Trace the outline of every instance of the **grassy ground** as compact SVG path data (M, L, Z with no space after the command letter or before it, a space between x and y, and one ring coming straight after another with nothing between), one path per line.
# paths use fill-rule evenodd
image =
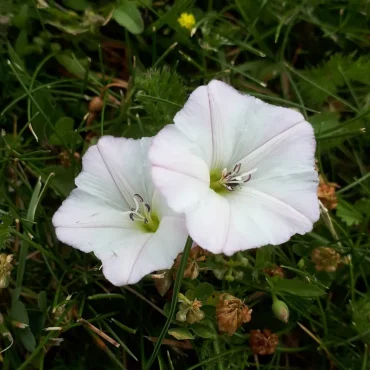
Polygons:
M0 331L1 369L145 369L165 322L172 296L172 287L162 296L171 278L154 282L150 276L135 286L115 288L103 278L98 259L57 242L51 221L52 215L74 186L74 179L81 169L81 155L103 134L138 138L153 135L172 119L192 90L214 78L222 79L238 89L271 103L298 109L314 126L317 139L317 164L324 181L335 183L339 186L322 185L322 216L312 232L304 236L295 236L282 247L266 247L242 253L230 259L208 255L196 261L200 271L196 279L184 278L180 291L202 299L205 318L193 325L173 321L152 367L160 369L343 369L368 370L368 344L370 340L369 250L370 244L370 165L369 152L370 58L369 3L365 1L274 0L142 1L36 0L2 0L0 6L0 122L2 130L0 142L0 214L0 248L5 255L14 254L10 264L2 254L0 264ZM215 312L217 298L224 291L244 300L253 311L251 320L231 336L218 333ZM264 356L249 344L252 329L269 329L278 336L279 342L273 354ZM288 324L278 320L271 307L274 296L286 303L290 312ZM194 15L196 23L192 32L179 24L178 19L183 12ZM285 277L273 276L283 271Z

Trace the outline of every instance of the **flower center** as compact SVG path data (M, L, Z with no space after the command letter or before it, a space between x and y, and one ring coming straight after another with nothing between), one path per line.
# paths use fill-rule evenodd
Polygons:
M135 203L135 208L132 208L129 216L132 221L137 222L138 225L147 232L154 232L158 229L159 225L159 221L157 216L151 211L149 204L145 203L143 197L136 193L133 198Z
M210 180L210 186L216 193L220 193L225 191L225 190L229 191L233 191L237 188L240 188L251 179L252 174L256 172L257 168L251 170L240 174L241 164L239 163L234 166L233 171L229 171L225 167L221 172L221 176L219 179L219 171L211 175Z

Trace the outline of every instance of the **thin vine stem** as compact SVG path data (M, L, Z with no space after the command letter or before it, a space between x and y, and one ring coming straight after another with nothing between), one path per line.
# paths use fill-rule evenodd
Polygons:
M174 285L173 294L171 303L170 310L167 320L160 334L156 343L153 351L146 365L145 370L149 370L156 358L160 349L160 347L167 333L176 311L178 298L178 294L180 290L183 277L188 258L193 241L190 237L188 237L184 249L182 256L180 265L178 271L176 275L176 279Z

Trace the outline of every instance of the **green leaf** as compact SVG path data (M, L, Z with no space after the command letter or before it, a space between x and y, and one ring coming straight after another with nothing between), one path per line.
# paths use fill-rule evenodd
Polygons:
M28 80L26 71L25 66L23 61L20 57L16 52L10 43L8 41L7 46L9 58L11 62L18 70L19 71L23 72L19 74L22 81L26 83Z
M55 59L69 72L75 76L81 79L85 79L87 69L89 68L89 62L87 58L83 59L77 59L73 53L69 51L62 53L55 56ZM89 71L88 76L88 81L93 81L99 85L101 85L98 78L93 72Z
M168 331L168 333L174 337L179 340L192 339L194 339L194 337L188 329L181 327L176 327L178 328L173 328Z
M339 123L338 114L335 112L325 112L317 114L316 114L310 117L309 121L312 125L314 129L315 135L321 135L325 134L326 131L339 127Z
M56 99L48 91L44 90L42 91L38 91L33 94L33 99L37 102L37 106L32 100L31 105L31 116L34 117L32 121L32 126L40 142L41 141L47 139L49 135L53 132L49 122L54 122L58 120L61 116L64 116L63 112L61 108L57 103ZM45 118L44 114L47 116L48 120ZM43 114L39 111L42 110Z
M203 325L199 324L194 324L191 326L191 330L195 333L195 335L201 338L208 339L212 339L216 337L216 333L214 331L207 327Z
M357 225L362 222L363 218L362 214L358 211L349 203L341 199L339 199L337 209L337 216L341 218L341 220L349 226Z
M29 325L29 320L27 311L24 304L18 300L15 300L12 305L11 314L12 318L16 321Z
M74 120L69 117L61 117L55 125L55 131L57 132L52 134L48 142L53 145L63 145L59 138L62 137L65 143L70 144L74 143L74 142L78 143L82 140L80 136L74 129Z
M25 50L27 49L28 45L28 33L26 29L22 29L19 34L15 43L15 50L18 55L23 56L25 55Z
M29 319L30 323L30 328L33 335L37 338L41 335L43 334L43 329L45 328L46 314L38 310L28 310Z
M306 256L309 251L309 250L305 245L296 243L292 247L293 252L297 255L301 257Z
M123 0L119 6L114 10L112 18L115 19L117 23L124 27L130 32L134 34L139 34L143 32L144 28L144 23L139 10L138 10L137 6L134 2L127 0Z
M300 280L295 280L276 278L269 279L269 281L273 287L276 293L289 293L297 296L308 297L314 297L324 295L325 291L321 288L315 284Z
M13 219L9 216L4 214L5 215L1 215L0 220L1 220L0 227L0 250L4 249L6 247L9 240L11 236L10 232Z
M194 297L202 301L204 301L214 293L214 289L212 285L208 283L202 283L196 287L194 291Z
M48 173L54 172L53 178L51 181L51 185L55 191L64 197L67 197L72 190L75 186L74 183L75 175L73 167L66 168L63 166L59 165L57 166L50 166L45 168L45 172Z
M354 326L358 333L362 335L366 333L366 335L361 339L367 342L370 342L370 323L369 319L370 313L370 296L368 295L359 300L353 304L353 316L352 321Z
M89 1L85 0L63 0L63 6L66 7L70 8L74 10L80 11L84 11L89 8L90 8L90 4Z
M27 351L32 352L35 350L36 345L36 341L32 332L30 328L28 327L27 327L23 329L19 329L19 335L22 343L26 349Z
M29 11L29 6L26 4L24 4L12 18L12 25L14 25L16 27L21 29L26 28L28 23L30 10Z
M271 261L272 249L272 247L270 246L263 246L265 247L258 248L256 254L256 268L259 269L263 268L267 263Z
M45 291L41 291L38 295L38 306L41 311L45 313L46 313L47 309L47 296Z

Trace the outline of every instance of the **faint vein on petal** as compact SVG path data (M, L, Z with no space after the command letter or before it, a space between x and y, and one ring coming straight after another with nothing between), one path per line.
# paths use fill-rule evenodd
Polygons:
M208 103L210 119L210 123L212 138L212 162L211 160L212 167L218 167L220 163L221 159L220 153L224 152L223 151L223 144L221 136L221 132L218 132L217 119L215 121L213 118L213 110L217 108L217 104L212 104L212 94L207 84L207 91ZM219 113L218 118L221 119L221 115ZM218 139L221 138L221 140Z
M292 130L297 129L298 126L302 123L304 123L304 121L300 121L281 132L275 136L264 142L264 143L241 159L236 160L237 163L240 163L245 164L249 160L259 156L263 153L263 151L267 149L274 144L287 137L288 137ZM261 156L261 159L263 159L263 156Z
M122 187L120 187L115 178L115 177L112 172L110 167L109 167L102 154L98 143L97 148L99 153L108 171L120 194L121 194L124 201L129 204L133 204L133 199L134 192L126 180L125 182L127 183L122 183L122 180L121 183Z
M277 198L273 196L256 189L250 187L242 189L242 193L245 195L249 195L247 194L258 196L263 198L271 202L274 202L288 209L293 213L296 213L299 217L304 218L305 221L310 223L312 225L312 221L305 215L293 207Z
M140 256L140 255L146 246L147 244L151 239L154 235L154 232L144 243L139 250L139 251L133 263L130 268L129 276L128 276L126 281L124 285L127 285L130 280L133 270Z

